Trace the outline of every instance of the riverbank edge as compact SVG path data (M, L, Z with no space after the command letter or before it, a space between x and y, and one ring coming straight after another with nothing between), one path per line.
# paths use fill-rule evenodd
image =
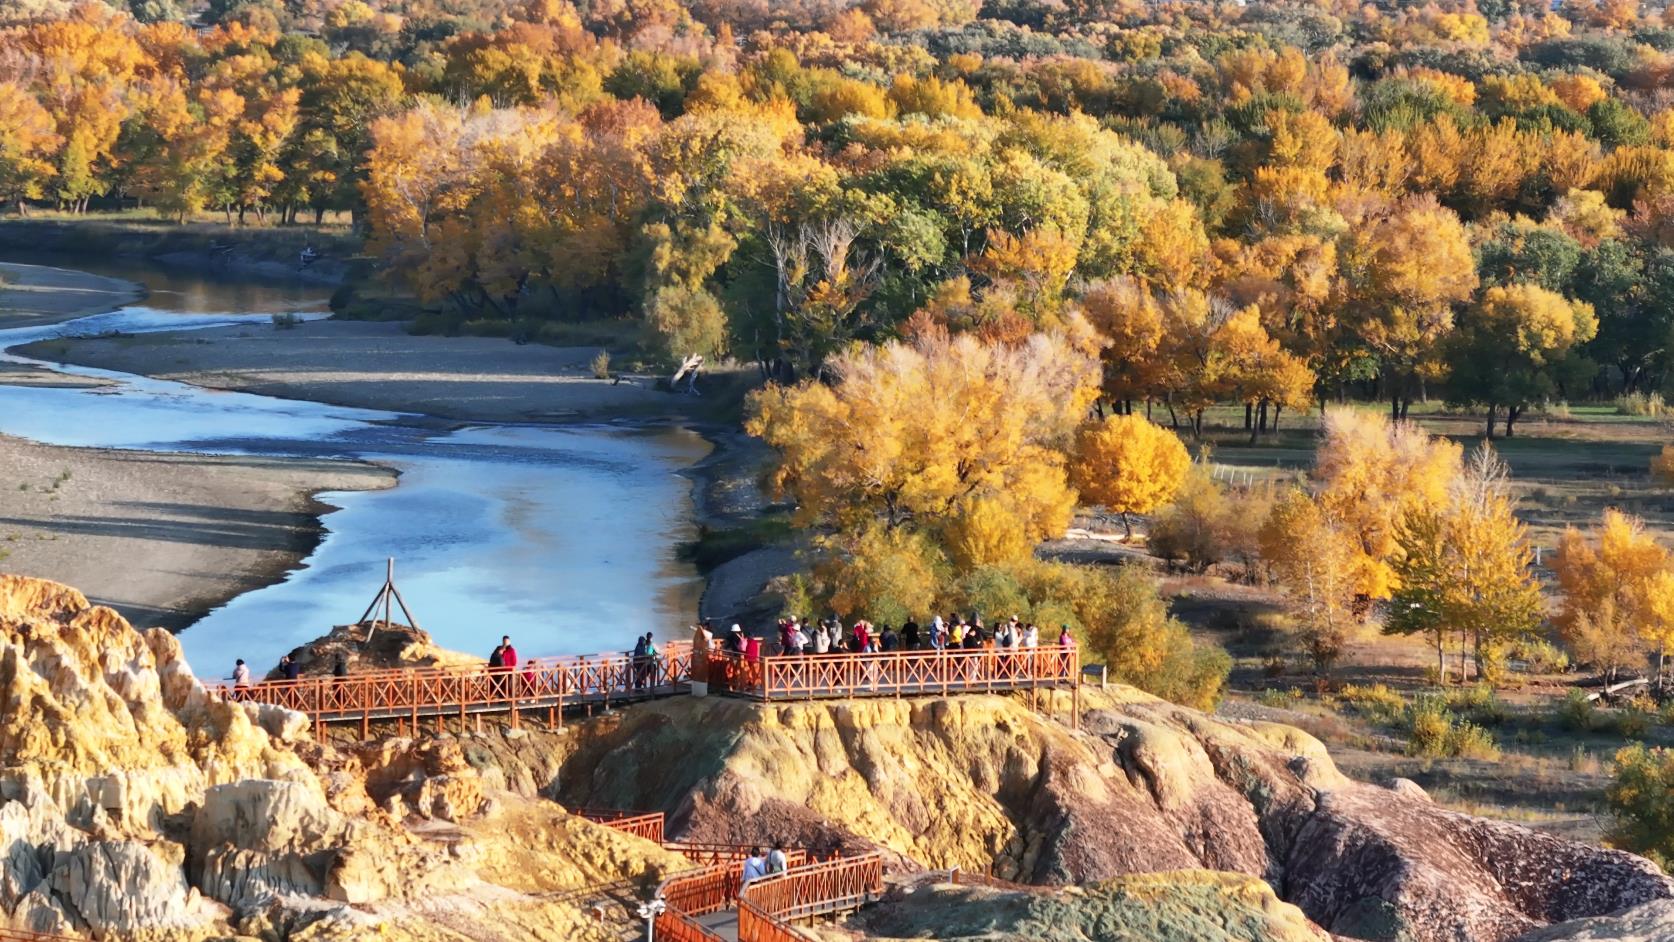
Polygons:
M348 492L340 487L323 485L300 493L303 503L299 511L309 522L288 528L283 539L271 549L279 557L272 562L246 571L230 591L197 597L181 606L184 610L179 616L160 620L158 624L177 634L217 608L244 594L282 582L293 573L300 570L318 548L330 531L324 519L341 508L323 499L322 494ZM94 279L127 286L128 296L119 301L86 306L31 323L31 326L52 326L120 309L143 300L150 293L144 285L130 280L96 275L70 268L20 263L0 262L0 272L34 269L49 270L75 276L79 279ZM363 488L356 492L388 489L398 485L401 474L399 469L387 464L359 459L337 458L330 461L377 471L381 486ZM120 453L122 449L39 444L96 458ZM158 451L157 454L191 458L195 453Z
M82 318L110 312L145 300L149 295L149 289L142 284L126 279L99 275L67 267L29 263L0 262L0 276L23 277L38 272L51 272L68 277L63 284L46 286L47 290L63 293L73 290L82 290L91 283L108 284L108 288L101 289L114 296L92 304L66 308L63 312L31 319L25 324L17 324L9 326L51 326ZM4 307L0 308L0 329L8 325Z
M347 234L302 227L238 227L202 222L177 225L147 220L26 218L0 218L0 251L61 254L68 257L91 254L141 260L174 269L210 275L231 274L269 279L295 280L334 289L354 279L362 248L358 239ZM299 263L303 247L315 247L320 256L305 267Z

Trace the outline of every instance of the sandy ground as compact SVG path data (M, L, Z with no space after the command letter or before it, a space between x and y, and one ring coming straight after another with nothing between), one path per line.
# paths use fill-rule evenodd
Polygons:
M314 547L322 531L318 515L329 509L310 495L322 490L361 490L392 486L396 476L386 469L353 462L162 454L56 447L0 436L0 465L8 473L0 494L0 570L58 580L81 590L95 601L113 606L137 626L179 628L203 612L255 586L278 580Z
M348 406L417 413L469 421L546 421L669 417L684 413L691 400L654 389L650 379L600 380L592 377L589 364L597 349L515 344L500 338L412 336L398 323L316 321L281 331L264 325L41 342L21 351L38 358L136 373L198 385Z
M143 289L130 282L75 271L44 266L0 263L0 309L0 329L50 324L105 311L136 301L144 296Z
M137 626L179 628L212 607L254 587L278 580L310 551L322 532L318 515L329 509L311 496L319 491L372 489L393 485L393 472L362 463L173 455L58 447L0 436L0 466L7 474L0 486L0 570L53 579L75 586L96 601L116 607ZM129 282L51 267L0 263L0 328L46 325L106 311L144 297L143 289ZM99 382L0 363L0 383L15 385L91 385Z

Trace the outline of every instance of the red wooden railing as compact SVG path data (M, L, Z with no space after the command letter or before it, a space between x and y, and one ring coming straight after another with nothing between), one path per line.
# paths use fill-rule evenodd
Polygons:
M868 696L904 696L997 691L1036 688L1078 688L1080 680L1079 649L1073 645L1015 649L929 650L768 657L751 660L733 653L711 653L709 663L710 689L767 700Z
M530 660L511 670L473 667L375 671L343 677L313 677L239 687L210 685L211 694L227 699L268 703L307 714L322 731L325 723L359 722L366 736L372 719L411 722L415 733L422 718L434 718L439 728L456 715L463 726L470 715L509 713L514 728L523 713L544 711L549 725L561 725L565 707L612 703L689 690L693 655L690 643L671 643L657 659L610 655ZM1027 690L1073 690L1072 722L1079 716L1080 652L1074 645L1015 649L935 650L749 658L711 651L704 662L713 692L770 701L839 697L920 696Z
M612 829L661 844L664 840L664 815L660 812L637 814L622 812L585 809L575 809L571 813L605 825Z
M240 687L224 684L207 685L211 694L225 699L268 703L307 714L316 724L360 721L364 727L371 719L411 720L415 728L422 717L444 718L491 712L510 712L514 726L520 713L546 710L549 722L559 723L565 707L627 700L677 692L689 685L692 646L685 642L669 644L662 655L654 659L611 654L586 657L531 659L510 670L484 666L385 670L359 673L344 677L314 677L264 682Z
M789 925L792 921L819 914L856 908L877 897L883 891L883 861L881 856L874 854L861 857L835 860L791 869L784 873L755 882L743 890L738 901L738 934L740 942L803 942L809 937Z

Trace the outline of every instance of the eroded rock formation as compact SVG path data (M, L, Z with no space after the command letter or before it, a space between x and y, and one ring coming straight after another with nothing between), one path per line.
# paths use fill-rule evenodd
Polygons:
M58 584L0 575L0 926L141 942L235 936L277 941L294 939L501 940L606 938L568 892L589 884L625 879L649 882L685 862L656 847L569 816L558 806L495 790L441 740L426 750L344 751L310 741L303 717L273 708L217 701L193 678L174 638L163 631L136 632L113 612Z
M550 789L562 800L670 810L674 832L697 840L750 840L777 835L808 844L878 845L906 862L932 868L963 867L1033 884L1085 884L1148 871L1210 869L1261 878L1323 927L1340 936L1374 940L1503 942L1548 923L1599 915L1674 895L1674 883L1646 860L1440 809L1410 782L1391 789L1351 781L1339 773L1319 741L1298 730L1278 725L1222 721L1123 689L1093 700L1079 734L1007 697L808 703L763 708L730 700L670 701L588 726Z
M1278 900L1269 885L1249 876L1198 870L1134 875L1084 887L1061 888L1047 893L942 884L916 887L909 893L895 893L878 906L859 915L849 926L865 938L881 941L933 938L946 942L1079 942L1090 939L1142 939L1148 942L1330 942L1330 937L1302 915L1296 907Z

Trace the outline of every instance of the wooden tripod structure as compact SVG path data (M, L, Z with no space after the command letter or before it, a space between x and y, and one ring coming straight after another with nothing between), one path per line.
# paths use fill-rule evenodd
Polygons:
M386 580L357 623L368 625L368 631L365 641L369 643L374 635L377 622L368 620L382 607L383 623L387 626L392 624L392 609L398 607L406 619L409 626L416 629L421 628L405 602L394 582L394 566L396 560L392 557L387 560Z

